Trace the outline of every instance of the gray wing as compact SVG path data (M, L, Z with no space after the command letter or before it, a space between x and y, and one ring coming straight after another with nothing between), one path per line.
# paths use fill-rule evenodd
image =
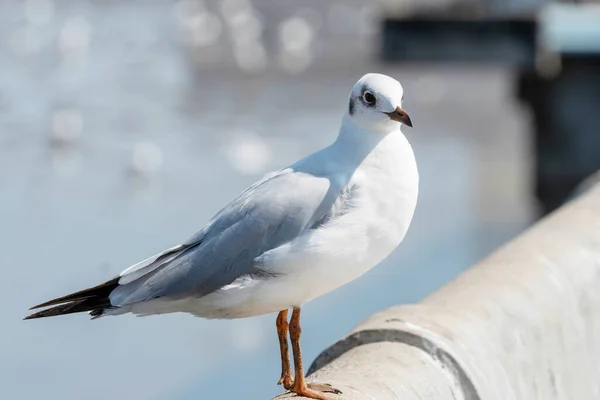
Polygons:
M201 297L230 283L240 276L261 273L255 268L254 259L263 253L290 241L307 230L330 218L336 202L346 183L333 181L326 178L286 169L260 181L243 192L225 207L199 232L183 244L170 249L163 253L152 257L124 271L121 275L118 287L110 294L111 303L116 306L125 305L160 297L179 298L190 296Z

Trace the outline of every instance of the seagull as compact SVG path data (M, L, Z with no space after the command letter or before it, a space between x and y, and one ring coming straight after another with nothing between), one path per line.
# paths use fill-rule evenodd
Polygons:
M412 147L401 131L401 125L413 127L408 113L402 108L403 88L398 81L386 75L370 73L361 77L352 88L337 138L332 144L278 171L269 174L250 186L218 212L200 231L184 242L131 266L109 281L35 306L30 309L46 308L24 318L33 319L88 311L93 318L131 313L140 316L181 312L204 318L230 319L277 313L276 327L280 348L282 373L278 384L298 395L321 400L339 399L340 391L330 385L306 382L300 345L300 314L302 305L359 277L385 259L403 240L412 220L418 197L418 171ZM288 332L294 361L293 374L288 347Z

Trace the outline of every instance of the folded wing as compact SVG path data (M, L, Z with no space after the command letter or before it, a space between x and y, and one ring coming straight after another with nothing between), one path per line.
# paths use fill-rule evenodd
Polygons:
M220 211L212 221L188 243L156 258L152 263L126 273L121 277L122 283L109 295L112 305L121 306L160 297L179 298L189 296L201 297L226 285L243 275L262 274L255 268L254 259L263 253L296 238L328 214L341 190L325 178L287 170L280 173L246 191Z

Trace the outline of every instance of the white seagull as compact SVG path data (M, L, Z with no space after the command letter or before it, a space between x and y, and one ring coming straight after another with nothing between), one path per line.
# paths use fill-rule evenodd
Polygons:
M412 148L400 129L401 124L412 126L410 116L402 109L403 89L400 83L389 76L371 73L363 76L352 88L337 139L330 145L279 171L269 174L248 188L216 214L211 221L187 241L125 269L119 276L100 285L37 305L31 309L54 306L25 317L31 319L88 311L93 318L130 313L140 315L185 312L204 318L240 318L278 312L276 324L281 353L282 372L280 382L286 389L309 398L325 400L336 399L339 391L326 384L306 384L300 347L300 309L304 304L357 278L385 259L403 240L411 222L418 197L418 171ZM287 334L289 330L294 360L294 376L291 371ZM289 308L293 309L289 324L287 318Z

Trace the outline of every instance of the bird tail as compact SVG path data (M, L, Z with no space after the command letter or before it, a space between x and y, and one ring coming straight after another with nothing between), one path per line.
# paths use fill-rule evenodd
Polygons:
M94 287L86 289L31 307L30 310L52 306L52 307L32 314L24 318L25 320L56 316L82 312L89 312L93 318L97 318L101 316L105 310L113 307L110 302L109 295L119 284L119 277L118 277Z

